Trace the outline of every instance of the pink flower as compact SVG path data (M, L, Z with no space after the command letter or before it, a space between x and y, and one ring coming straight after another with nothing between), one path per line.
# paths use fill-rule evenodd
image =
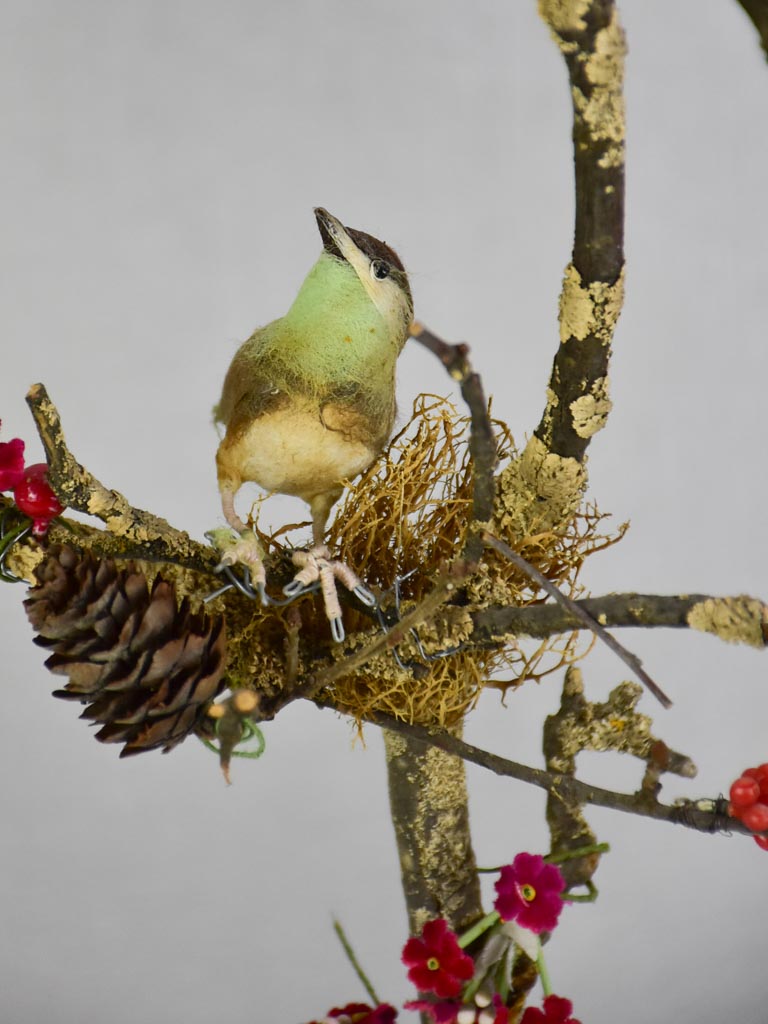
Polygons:
M421 937L412 937L405 944L402 955L402 962L409 968L408 976L420 992L433 992L442 999L458 996L464 983L474 975L474 963L472 958L461 950L456 936L444 919L437 919L424 924Z
M394 1024L398 1013L390 1004L380 1004L374 1008L367 1004L357 1003L349 1003L344 1006L331 1009L326 1017L320 1022L310 1022L310 1024Z
M520 1024L581 1024L578 1020L570 1016L572 1011L572 1003L568 1000L552 994L543 999L543 1010L535 1007L527 1007L522 1017Z
M24 469L24 441L17 437L8 442L0 442L0 491L12 490L20 479Z
M511 864L502 868L495 886L497 895L494 905L503 921L516 921L520 926L536 933L552 930L556 925L563 905L561 894L565 887L564 878L557 867L546 863L542 856L526 853L519 853Z

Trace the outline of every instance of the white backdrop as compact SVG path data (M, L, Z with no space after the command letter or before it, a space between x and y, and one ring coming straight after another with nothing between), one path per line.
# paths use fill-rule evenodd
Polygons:
M474 362L520 442L537 424L557 335L557 297L572 238L572 182L568 91L561 59L530 2L221 2L4 2L0 48L2 263L0 406L4 438L26 437L31 462L41 456L23 394L41 379L60 408L71 449L101 480L197 536L220 521L210 410L237 342L285 309L320 249L311 209L318 204L397 247L410 271L418 316L449 339L471 341ZM154 753L126 761L94 741L74 706L56 700L21 607L23 587L1 586L0 1016L7 1024L250 1021L305 1021L361 993L331 933L331 913L339 914L383 997L397 1003L410 993L398 958L406 927L388 814L380 735L369 728L366 749L352 746L348 723L306 706L292 706L267 728L268 754L259 763L236 762L233 788L224 787L214 758L192 739L167 758ZM583 579L591 590L768 594L764 464L768 75L753 29L734 1L627 0L622 6L628 37L628 290L612 367L614 414L590 448L591 495L632 528L623 544L592 560ZM613 849L600 866L598 903L567 909L547 957L556 991L571 998L584 1024L654 1020L766 1022L764 911L768 894L768 857L749 840L717 838L594 809L588 819ZM660 736L700 764L697 781L671 781L666 795L715 795L745 766L767 760L768 656L685 632L622 633L676 703L669 713L643 698ZM475 838L480 863L508 862L518 850L546 848L542 793L469 768ZM559 679L510 695L506 711L490 693L468 725L469 740L538 765L541 720L558 702ZM401 409L421 389L446 393L448 380L429 355L409 344L400 362ZM606 755L581 757L580 774L598 783L633 788L640 777L635 764ZM598 699L627 672L602 650L585 665L590 696ZM298 509L273 498L269 516L280 523Z

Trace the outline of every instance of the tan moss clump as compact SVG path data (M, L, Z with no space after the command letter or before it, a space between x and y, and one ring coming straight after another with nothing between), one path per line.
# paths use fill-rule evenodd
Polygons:
M347 492L328 535L330 548L359 571L369 586L379 587L384 607L395 605L395 581L399 579L401 615L418 607L447 566L462 554L471 513L472 467L468 451L469 425L446 400L424 394L415 403L412 419L377 462ZM418 629L418 643L408 634L397 648L401 659L410 666L404 670L390 653L378 656L357 672L334 683L333 694L341 706L360 717L377 709L411 721L447 725L460 719L485 685L505 689L529 678L539 678L577 658L573 637L557 637L543 642L533 651L524 651L511 636L501 650L459 650L454 654L426 663L422 655L459 647L473 631L472 612L489 604L526 605L545 600L537 586L499 554L487 552L477 572L461 585L459 603L444 606ZM547 526L521 536L517 529L520 518L501 514L490 527L568 594L578 593L577 576L584 558L614 542L622 533L610 538L599 534L602 515L590 506L567 518L557 529ZM347 652L365 645L377 632L361 617L348 616ZM520 463L507 426L494 420L500 462ZM490 679L498 671L509 673L503 682Z

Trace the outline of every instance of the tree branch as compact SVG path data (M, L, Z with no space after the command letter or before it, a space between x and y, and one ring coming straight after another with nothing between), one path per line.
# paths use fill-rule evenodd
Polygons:
M736 0L747 14L753 23L759 34L762 48L768 60L768 0Z
M717 597L702 594L658 595L623 593L579 600L573 603L605 627L678 628L691 628L710 633L728 642L740 642L762 649L768 645L768 606L758 599L747 596ZM502 641L505 636L543 638L580 629L582 625L577 614L556 604L547 603L522 607L490 606L472 612L474 630L468 643L486 645Z
M407 723L381 712L370 712L363 717L364 721L395 733L411 737L491 771L498 775L517 779L549 791L554 797L584 804L590 804L671 823L707 833L730 832L753 835L741 822L727 815L725 802L719 799L707 799L695 801L682 801L673 805L667 805L651 800L645 792L630 794L615 792L591 785L573 777L530 767L491 753L457 738L445 730ZM344 710L329 700L315 698L315 704L321 708L329 708L344 714Z
M497 448L481 378L472 368L468 358L469 348L466 344L449 345L418 322L414 322L411 327L411 336L439 358L452 379L460 385L461 393L470 411L470 431L469 448L472 461L473 489L472 524L487 525L492 519L495 495L495 481L494 474L497 464ZM479 562L484 545L474 531L470 530L463 553L464 561Z
M75 459L66 445L59 415L43 384L35 384L28 390L27 401L47 457L49 482L64 506L100 518L111 533L125 540L124 557L140 557L145 559L181 563L198 571L211 572L216 562L216 555L212 550L192 540L186 532L177 530L162 518L131 506L121 493L107 488Z
M553 364L548 403L535 434L550 452L582 462L592 435L604 426L610 407L607 384L610 344L623 301L624 133L623 68L625 41L613 0L590 0L580 4L542 0L539 7L567 64L573 110L573 144L575 179L575 223L572 261L566 271L560 302L560 345Z

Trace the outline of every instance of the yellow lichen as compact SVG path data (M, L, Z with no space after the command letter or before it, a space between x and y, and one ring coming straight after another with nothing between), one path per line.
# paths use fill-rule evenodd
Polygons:
M583 287L581 276L573 264L569 264L565 270L559 304L560 340L565 342L572 338L583 340L589 335L595 321L594 312L594 304L589 290Z
M540 15L552 31L558 43L562 43L559 34L583 31L587 27L584 18L591 5L591 0L539 0L538 6Z
M573 429L580 437L589 438L604 427L612 407L608 394L608 379L604 377L594 381L589 395L585 395L571 403L570 408L573 419Z
M577 86L572 89L574 107L577 116L581 118L594 141L608 143L606 151L599 160L599 165L605 168L619 166L624 163L625 109L623 93L623 70L626 44L615 7L609 24L596 35L594 51L585 59L585 73L593 88L588 99Z
M692 628L711 633L728 642L738 642L761 648L766 647L766 632L768 628L768 610L762 602L745 595L736 597L722 598L711 598L694 605L687 615L688 625Z
M500 474L498 488L499 518L505 530L517 539L532 533L555 529L575 514L581 502L587 479L585 466L576 459L552 454L535 434L529 441L523 453Z
M595 281L584 288L581 276L573 264L569 264L565 271L559 303L560 335L562 343L572 339L583 340L589 336L596 336L608 344L611 340L623 305L624 295L624 270L614 283Z

